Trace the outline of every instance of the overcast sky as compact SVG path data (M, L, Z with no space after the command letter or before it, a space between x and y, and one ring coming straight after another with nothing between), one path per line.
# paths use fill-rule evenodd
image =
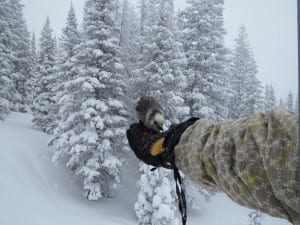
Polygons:
M227 31L225 42L228 47L232 47L238 32L239 26L243 23L246 27L247 32L249 36L250 45L254 53L259 70L258 77L264 84L273 84L277 97L281 97L286 98L290 89L295 96L297 93L297 84L298 82L297 69L297 7L296 0L225 0L225 9L224 13L225 23L225 28ZM25 7L24 12L27 23L30 30L35 30L37 37L48 15L50 18L50 23L56 35L59 36L62 28L65 24L67 13L70 6L71 0L22 0ZM72 0L79 21L81 21L84 4L85 0ZM185 0L175 0L175 7L183 9L186 5Z

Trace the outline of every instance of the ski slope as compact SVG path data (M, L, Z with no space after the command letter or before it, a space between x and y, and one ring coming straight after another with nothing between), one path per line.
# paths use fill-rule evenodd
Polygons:
M69 224L76 225L132 225L137 224L134 210L133 208L137 193L136 188L136 182L139 176L137 169L138 161L131 155L126 166L123 170L123 185L113 199L103 199L96 202L92 202L85 199L80 188L81 183L66 169L61 165L53 165L51 162L52 149L47 147L49 136L31 128L31 116L27 114L13 113L8 116L4 122L0 122L0 225L65 225ZM203 202L200 212L189 212L187 225L249 225L249 219L248 215L251 210L239 206L233 202L223 194L218 194L208 203ZM262 221L262 225L288 225L291 224L283 220L264 216Z

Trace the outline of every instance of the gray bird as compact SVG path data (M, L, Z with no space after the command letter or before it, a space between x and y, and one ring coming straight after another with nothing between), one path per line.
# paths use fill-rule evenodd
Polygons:
M148 128L158 132L163 129L164 118L162 106L152 97L146 96L142 96L139 100L136 107L135 108L135 113L136 119L140 121Z

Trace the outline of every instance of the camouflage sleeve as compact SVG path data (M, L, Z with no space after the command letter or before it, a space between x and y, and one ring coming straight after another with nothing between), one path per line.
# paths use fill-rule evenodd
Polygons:
M295 224L300 224L300 188L297 184L296 175L296 171L298 160L296 144L297 136L297 124L295 114L281 111L273 111L265 114L260 113L244 118L216 123L206 120L200 120L196 122L183 133L179 142L175 149L175 155L177 166L188 176L197 183L207 189L213 191L220 191L224 192L234 201L244 206L262 211L272 216L284 218Z

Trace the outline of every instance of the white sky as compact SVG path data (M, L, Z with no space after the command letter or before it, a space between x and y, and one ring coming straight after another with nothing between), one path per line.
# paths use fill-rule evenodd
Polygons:
M253 50L259 70L258 77L264 84L273 84L277 97L281 97L286 98L290 89L296 96L297 92L298 77L297 74L297 10L296 0L225 0L225 9L224 13L226 34L225 42L228 47L232 47L238 32L239 26L243 23L246 27L249 37L250 45ZM50 18L50 23L56 35L59 36L62 28L65 24L68 11L70 6L71 0L22 0L25 6L24 13L30 30L35 30L37 37L48 15ZM85 0L72 0L79 21L81 21L82 13ZM175 8L184 8L186 4L186 0L175 0Z

